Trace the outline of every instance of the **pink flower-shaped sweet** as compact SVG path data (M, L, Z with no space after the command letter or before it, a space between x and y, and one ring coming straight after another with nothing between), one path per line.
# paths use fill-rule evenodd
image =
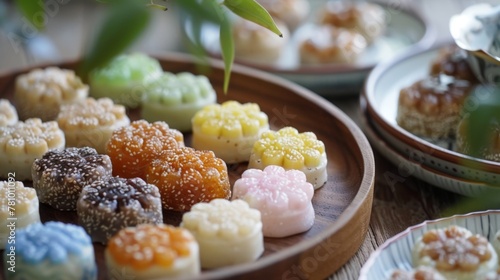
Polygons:
M312 185L306 181L306 176L302 171L296 170L290 170L286 171L283 167L271 165L262 170L256 169L248 169L243 173L241 178L236 181L233 188L233 199L241 199L246 201L251 207L259 210L262 216L263 230L264 237L283 237L306 231L311 228L314 222L315 216L314 210L311 201L314 193L314 189Z

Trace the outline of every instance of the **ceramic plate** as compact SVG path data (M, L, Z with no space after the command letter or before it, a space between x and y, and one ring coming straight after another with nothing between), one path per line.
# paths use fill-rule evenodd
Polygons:
M374 158L368 142L361 130L345 114L321 97L288 81L249 68L236 66L232 74L230 88L227 94L222 93L223 77L223 64L219 61L213 61L208 77L218 94L218 101L222 102L229 99L245 102L256 102L268 115L270 124L273 129L289 126L295 127L300 131L312 131L325 143L328 160L328 181L324 186L316 191L313 200L316 217L313 227L307 232L284 238L265 238L265 253L255 262L202 272L200 279L288 279L297 273L297 269L316 279L328 277L354 255L363 241L368 228L373 196L374 176ZM198 68L189 57L178 54L158 57L164 70L177 73L184 71L196 73ZM41 203L40 210L42 221L57 220L70 223L77 223L76 212L61 212ZM12 98L16 76L29 70L0 74L0 98ZM109 279L110 274L105 267L102 245L94 244L99 270L99 279ZM232 184L246 168L246 163L227 166ZM164 223L179 225L182 213L169 211L164 211ZM76 68L75 62L59 65L64 68ZM133 119L138 119L139 111L130 111L129 116ZM191 142L191 134L185 133L185 141L188 146Z
M415 177L430 184L440 188L466 196L477 196L482 192L493 188L498 189L498 186L490 185L480 182L465 179L442 172L436 170L423 164L418 158L402 154L389 145L377 132L366 113L364 111L361 119L362 125L362 129L369 140L373 148L381 153L381 155L397 166L398 174L394 174L403 179L411 176Z
M388 25L386 33L367 49L357 63L350 65L336 65L332 64L328 65L309 66L301 65L299 61L298 50L300 38L311 31L314 26L316 16L327 0L310 1L311 9L309 19L292 34L290 41L276 63L270 64L255 64L243 61L236 62L272 73L293 81L308 88L321 95L328 96L336 96L350 94L358 94L361 89L364 80L371 69L378 63L389 59L413 46L418 45L425 48L430 47L435 40L435 30L428 24L412 9L404 7L399 4L393 5L382 5L386 12ZM207 24L202 27L202 43L211 55L218 56L220 52L219 43L219 32L216 26ZM189 17L184 17L184 29L188 37L191 23Z
M371 255L361 270L359 280L384 280L389 279L390 274L396 269L410 270L412 266L411 261L411 252L414 242L428 230L447 227L451 225L457 225L468 229L475 234L483 235L491 241L498 230L500 230L500 210L489 210L491 211L477 212L462 215L458 215L446 218L424 222L418 225L413 226L389 239L375 251Z
M481 182L491 185L500 185L500 163L475 158L453 151L448 143L433 143L412 134L400 127L396 122L397 106L400 88L406 87L428 75L431 61L437 57L439 48L444 46L439 46L429 50L416 50L401 56L390 62L379 65L368 76L362 99L367 100L363 105L376 130L389 145L402 154L410 157L437 171L456 177L477 182Z

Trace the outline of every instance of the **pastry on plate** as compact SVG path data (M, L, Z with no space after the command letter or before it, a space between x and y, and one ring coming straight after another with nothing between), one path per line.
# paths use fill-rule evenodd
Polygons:
M389 280L445 280L447 279L438 272L438 271L431 267L421 266L420 267L414 268L409 271L404 270L400 269L394 270L391 274Z
M464 80L468 81L472 83L479 83L474 73L470 67L467 61L467 53L462 49L455 45L451 46L440 48L438 56L431 62L430 75L434 76L443 74L454 77L455 79Z
M303 37L299 43L299 55L301 63L314 65L315 64L348 64L355 63L367 47L367 43L364 37L358 33L345 28L326 25L317 25L311 28L313 29Z
M466 99L470 94L473 86L470 82L463 80L458 80L447 77L442 77L428 76L400 90L396 120L399 126L408 131L418 136L434 140L446 139L455 137L458 124L461 118L460 114Z
M275 19L277 19L285 23L288 28L292 31L296 29L306 20L310 13L310 4L308 0L257 0L271 15Z
M215 199L209 202L203 202L195 204L190 211L183 215L182 220L181 227L185 228L193 234L199 245L200 253L201 267L206 268L217 268L251 262L256 260L264 251L264 241L262 231L261 215L259 211L251 208L245 201L239 200L229 201L225 199Z
M478 234L474 234L467 229L459 226L452 225L444 228L435 229L426 231L421 237L417 239L412 249L412 263L414 267L427 266L434 268L447 279L458 279L467 280L482 279L488 275L491 271L496 271L498 267L498 256L490 242L483 236Z
M84 84L78 76L71 70L54 67L50 67L43 69L35 69L16 78L14 100L20 120L25 120L29 118L39 118L43 121L50 121L55 120L59 112L61 105L79 102L87 98L89 90L88 85Z
M4 126L13 125L18 121L18 117L16 109L10 102L9 100L5 99L0 99L0 126Z

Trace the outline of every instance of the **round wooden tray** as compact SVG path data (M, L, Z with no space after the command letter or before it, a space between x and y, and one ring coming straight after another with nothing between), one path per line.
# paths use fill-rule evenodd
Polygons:
M330 103L313 93L292 83L262 72L235 65L231 78L230 88L227 94L222 93L223 75L223 65L220 61L210 60L210 71L206 73L218 94L218 103L230 99L242 102L256 102L268 114L271 127L277 129L286 126L293 126L301 132L312 131L325 143L328 160L328 181L322 188L316 191L313 200L316 216L314 226L307 232L284 238L265 238L265 253L255 262L202 272L199 279L255 279L264 277L266 279L291 279L295 277L313 279L322 279L333 273L355 254L363 241L368 228L373 197L375 166L371 148L364 135L351 119ZM198 68L190 57L179 54L168 54L157 57L165 71L199 73ZM62 212L54 209L47 205L40 204L40 212L42 221L56 220L69 223L77 223L76 212ZM10 72L0 75L0 98L12 99L16 76L33 68ZM96 259L99 269L99 279L120 278L119 272L106 270L103 253L105 247L99 244L94 244ZM232 184L246 168L246 164L228 165ZM179 225L182 213L164 211L164 223ZM73 69L77 66L77 62L68 62L57 66ZM129 112L130 119L139 119L138 110ZM192 139L189 134L184 134L187 146ZM29 186L31 182L24 182Z

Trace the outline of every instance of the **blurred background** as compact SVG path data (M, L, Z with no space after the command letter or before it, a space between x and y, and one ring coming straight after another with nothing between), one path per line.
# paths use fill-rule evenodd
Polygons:
M46 29L40 33L35 32L20 15L15 9L12 1L0 0L0 71L6 71L32 64L63 61L80 57L103 19L106 5L97 1L81 0L46 0L47 6L44 19L46 24ZM154 54L169 51L183 51L182 36L179 13L173 1L166 1L169 11L152 10L153 19L147 30L137 42L129 50L139 50ZM465 7L478 1L439 0L420 0L416 1L406 0L389 0L384 2L393 7L410 7L420 13L437 31L436 44L442 41L449 41L448 21L451 16L459 12ZM498 3L498 1L489 1L484 2ZM322 0L310 0L313 2Z

